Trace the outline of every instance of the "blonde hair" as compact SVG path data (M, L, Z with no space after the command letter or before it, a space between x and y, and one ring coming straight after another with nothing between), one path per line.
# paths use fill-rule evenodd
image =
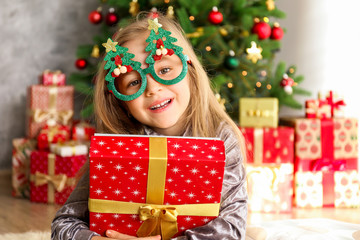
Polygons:
M184 54L188 56L192 63L188 69L191 96L189 105L187 109L184 130L190 127L192 136L205 137L215 137L217 134L217 130L221 123L225 122L231 127L238 138L244 151L244 139L238 127L227 114L217 100L210 85L210 81L203 67L199 61L190 43L186 38L181 26L175 21L163 16L159 16L158 19L161 24L163 29L170 31L172 36L178 39L177 45L181 46L184 50ZM104 69L105 62L103 62L100 67L97 77L94 100L95 116L98 131L109 133L138 134L143 134L144 132L142 124L128 115L125 105L112 94L108 90L106 86L105 77L107 73ZM141 14L135 21L124 28L119 30L113 37L113 41L117 42L121 45L148 31L148 25L147 18L141 18Z

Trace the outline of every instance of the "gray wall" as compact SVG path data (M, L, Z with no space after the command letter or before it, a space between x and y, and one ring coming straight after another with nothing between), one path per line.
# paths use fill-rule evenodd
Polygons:
M26 89L28 85L37 84L39 74L46 69L59 69L68 75L77 70L74 66L76 49L80 42L91 43L92 38L100 28L91 24L88 20L87 14L98 7L98 0L83 0L79 1L69 0L1 0L0 15L0 36L1 40L0 51L0 145L0 169L11 169L11 139L25 135L25 113ZM75 117L79 117L79 112L81 108L82 96L75 94Z

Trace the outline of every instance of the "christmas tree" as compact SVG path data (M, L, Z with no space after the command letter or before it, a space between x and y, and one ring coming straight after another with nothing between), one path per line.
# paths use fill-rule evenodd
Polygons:
M78 46L76 65L80 71L70 75L70 81L77 91L89 96L86 100L82 115L85 119L93 113L92 101L93 81L102 53L106 51L101 45L119 28L128 24L131 19L141 11L150 11L149 18L155 18L159 13L171 18L176 18L180 23L201 61L209 74L213 88L219 99L235 122L238 122L239 114L239 97L274 97L278 98L280 106L284 105L294 108L302 108L301 104L294 99L294 94L310 95L309 91L297 87L304 77L296 75L296 66L288 66L282 61L275 66L274 59L276 53L280 48L284 31L276 21L285 17L285 13L276 7L274 0L229 0L225 1L215 0L131 0L127 1L107 0L100 0L99 8L89 13L89 21L93 24L99 24L101 28L101 34L95 36L92 43Z

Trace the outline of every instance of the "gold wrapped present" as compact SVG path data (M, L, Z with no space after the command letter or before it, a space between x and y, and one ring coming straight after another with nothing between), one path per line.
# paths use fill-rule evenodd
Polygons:
M240 98L240 126L243 127L274 127L274 128L278 126L278 113L279 109L278 104L278 98Z

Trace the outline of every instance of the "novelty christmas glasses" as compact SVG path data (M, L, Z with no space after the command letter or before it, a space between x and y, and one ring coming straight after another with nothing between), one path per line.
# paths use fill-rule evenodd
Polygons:
M165 30L161 28L162 25L158 23L158 19L153 20L149 19L149 30L151 30L149 37L145 41L149 43L145 49L146 52L150 52L145 61L150 66L144 69L140 68L141 63L131 60L135 55L128 52L128 48L117 45L118 43L108 39L107 43L103 44L107 53L104 59L106 62L104 69L109 71L105 78L109 91L113 93L117 98L123 101L130 101L135 99L141 95L146 89L147 81L146 75L151 74L154 79L158 82L165 85L172 85L178 83L186 76L188 68L187 65L188 57L182 53L183 49L173 44L177 39L170 36L171 32Z

